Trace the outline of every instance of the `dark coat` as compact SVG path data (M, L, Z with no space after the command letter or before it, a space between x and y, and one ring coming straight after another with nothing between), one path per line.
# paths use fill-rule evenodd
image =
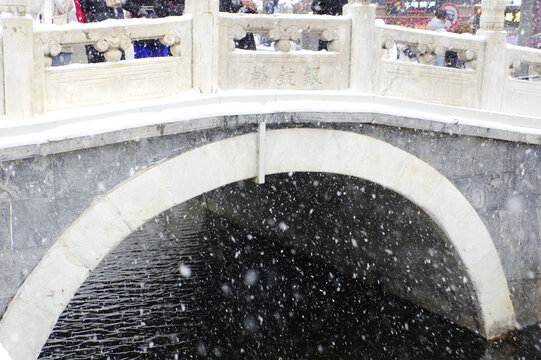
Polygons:
M127 0L123 6L123 8L131 13L133 18L144 17L138 13L143 6L147 7L147 12L149 13L149 17L154 18L161 18L166 17L172 15L182 15L184 8L184 0L174 0L171 8L170 4L170 0Z
M342 15L342 11L343 5L347 4L349 0L313 0L311 7L314 14L321 15ZM318 42L318 50L327 50L328 46L328 42L320 40Z
M242 1L238 0L220 0L219 5L219 11L224 12L234 13L238 12L247 13L257 13L257 10L251 10L247 8L242 6ZM235 41L235 47L238 48L248 50L256 50L255 38L252 32L248 32L244 38Z
M123 19L124 17L121 7L115 8L111 8L106 6L106 0L79 0L80 8L85 16L85 22L89 23L102 21L108 19Z
M313 0L311 7L314 14L321 15L342 15L342 11L343 5L347 4L349 0Z
M237 12L242 8L242 1L238 0L220 0L219 3L219 11L222 12L236 13Z

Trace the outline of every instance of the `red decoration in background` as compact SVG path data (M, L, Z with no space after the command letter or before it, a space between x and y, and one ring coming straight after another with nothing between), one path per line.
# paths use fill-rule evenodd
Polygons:
M74 0L76 10L76 14L78 22L81 23L85 23L85 16L83 12L82 12L80 7L79 0Z

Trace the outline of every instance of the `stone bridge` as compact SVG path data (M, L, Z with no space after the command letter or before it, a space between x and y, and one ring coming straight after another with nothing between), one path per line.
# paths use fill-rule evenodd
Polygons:
M335 174L360 204L368 201L359 189L368 188L381 204L371 209L328 207L335 219L348 216L381 221L393 238L373 236L383 244L367 250L361 244L366 228L349 219L349 233L343 244L323 238L311 251L347 271L379 280L388 290L441 315L491 340L515 328L533 324L541 319L541 125L541 82L513 79L512 71L525 64L534 72L541 66L541 51L506 46L501 1L484 1L482 31L476 36L433 33L392 27L377 23L373 5L351 1L341 17L237 15L218 13L216 0L186 1L186 15L157 20L124 20L68 26L38 26L25 16L28 4L7 0L2 3L2 37L2 115L0 145L0 342L14 359L35 359L59 316L88 274L116 245L145 222L173 206L202 195L209 207L249 226L258 227L258 209L244 213L234 211L241 199L222 195L220 188L244 181L245 192L264 209L265 183L287 173ZM93 45L105 53L108 63L49 67L50 60L64 45ZM120 49L127 49L133 39L158 38L171 47L172 57L120 61ZM235 49L233 40L242 38L247 31L264 34L275 43L275 52L264 49L252 52ZM431 66L429 60L446 49L455 49L467 63L463 70ZM418 64L400 62L385 55L396 44L408 44L421 56ZM309 33L329 42L329 51L295 50L294 42ZM412 231L384 216L398 207L412 217ZM290 225L294 245L303 249L302 227ZM416 225L434 234L434 240L418 244ZM363 251L378 265L378 273L366 272ZM425 266L427 253L441 266ZM308 222L300 216L293 221Z

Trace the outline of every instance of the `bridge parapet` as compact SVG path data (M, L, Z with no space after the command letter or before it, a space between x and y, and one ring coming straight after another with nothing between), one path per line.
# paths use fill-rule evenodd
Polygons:
M191 16L187 16L153 20L144 19L122 20L108 20L102 23L78 24L65 29L61 26L50 25L36 28L34 35L34 113L39 113L76 107L116 103L158 97L172 96L186 91L192 88L191 77L192 47L191 38ZM51 57L57 55L64 46L89 45L104 53L106 64L73 65L61 67L50 67ZM153 59L149 61L119 61L123 51L129 49L133 40L150 39L158 38L161 43L170 46L173 56Z
M33 24L25 15L29 0L12 0L1 9L14 15L1 17L3 29L3 104L0 113L13 120L21 120L52 111L180 95L192 89L199 93L214 93L221 90L243 89L310 90L337 90L395 97L410 100L538 117L541 112L541 82L513 79L509 73L526 63L534 73L541 70L541 51L505 45L505 32L499 30L498 12L502 1L485 1L483 28L478 35L460 35L407 29L381 24L375 20L375 6L361 1L353 1L344 7L344 16L273 15L224 14L218 12L217 0L186 0L186 15L161 19L140 19L110 20L93 24L71 24L67 26ZM75 64L51 68L51 57L59 53L63 47L74 45L92 46L105 54L106 64ZM157 39L171 48L171 57L120 61L121 51L130 48L132 40ZM261 33L274 44L274 48L264 47L251 51L236 49L233 42L243 37L248 32ZM465 70L430 65L431 59L447 50L456 51L465 62ZM398 44L406 45L419 55L419 63L407 63L385 55ZM328 51L300 49L294 43L304 36L311 36L328 42Z
M219 88L224 89L258 89L313 90L323 89L332 90L343 90L349 88L350 37L351 19L346 17L299 15L285 15L281 16L220 14L220 65ZM269 47L269 51L246 51L235 49L234 41L243 38L247 32L261 33L274 42L274 49ZM304 50L297 51L295 41L312 34L324 41L328 41L328 51Z
M382 49L392 49L397 44L410 46L413 52L419 55L419 63L429 66L435 55L443 54L447 50L457 51L466 64L466 69L474 71L477 67L477 61L483 54L485 42L485 38L478 36L436 32L430 32L422 30L403 28L390 25L376 24L377 31L380 33Z
M483 69L485 53L486 39L480 36L451 34L410 29L404 29L393 26L380 24L376 26L381 43L381 49L386 50L393 49L396 45L409 46L414 53L418 54L419 63L405 62L394 59L385 59L380 56L376 83L376 90L378 94L421 101L433 102L448 105L476 108L481 108L481 88L483 81ZM466 66L465 70L432 66L430 63L436 55L441 55L447 50L456 51L465 62Z
M501 110L504 112L519 112L518 109L523 108L530 109L526 114L539 116L541 113L541 107L532 104L540 100L541 90L541 81L534 82L521 80L507 76L506 79L506 85L504 89L502 106ZM513 72L521 68L521 66L526 65L537 74L538 80L541 75L541 50L520 47L512 45L507 45L506 58L507 62L506 64L509 68L509 72Z

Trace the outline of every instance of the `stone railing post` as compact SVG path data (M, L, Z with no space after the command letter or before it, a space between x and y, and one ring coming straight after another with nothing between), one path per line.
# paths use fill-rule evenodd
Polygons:
M0 84L2 84L0 87L0 120L5 114L5 100L4 85L3 87L4 82L4 78L3 51L3 36L0 30ZM2 23L0 19L0 26L2 26Z
M476 33L485 37L485 44L484 55L482 65L481 83L479 104L481 109L486 110L497 111L501 110L501 107L504 88L508 74L508 69L506 51L506 37L507 33L503 30L504 20L505 0L482 0L482 13L480 21L480 30Z
M193 45L192 58L192 82L194 90L204 94L214 93L217 91L218 77L218 48L219 32L218 25L219 7L218 0L185 0L185 12L193 15L192 32L192 41Z
M29 8L29 0L2 0L0 7L0 12L11 14L8 16L2 16L0 23L2 27L3 78L4 110L8 120L21 120L29 118L33 115L32 106L33 68L33 21L27 16Z
M376 6L369 1L361 0L351 0L344 6L343 15L351 18L350 70L350 89L358 92L371 94L374 90L375 77L377 57L377 47L375 26L376 12Z

